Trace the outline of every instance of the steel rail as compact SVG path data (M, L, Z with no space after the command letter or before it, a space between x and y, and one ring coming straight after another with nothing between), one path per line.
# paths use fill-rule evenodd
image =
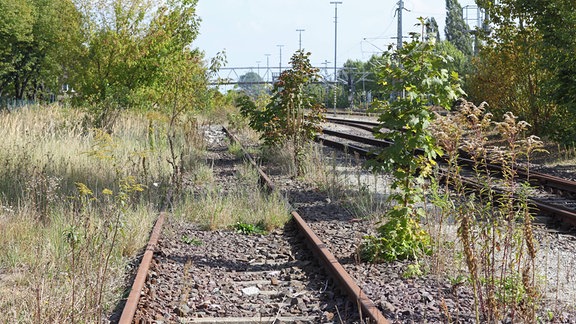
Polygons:
M307 240L307 243L314 253L322 262L335 279L341 284L348 294L351 301L359 304L362 311L361 316L367 315L374 323L381 323L383 324L390 323L382 314L377 307L367 296L329 250L326 246L311 229L303 219L296 211L292 211L291 213L298 227ZM249 156L236 137L223 127L224 131L232 140L236 141L241 146L245 156ZM258 171L260 175L265 174L252 157L248 160ZM267 175L264 180L267 186L272 190L275 186Z
M363 120L353 119L339 118L335 117L331 117L325 116L325 120L329 122L347 124L355 124L362 125L371 126L375 127L380 125L380 123L378 122Z
M544 188L554 189L576 195L576 181L565 179L559 177L538 172L529 171L525 168L518 167L515 171L516 171L518 178L527 180ZM379 147L387 147L393 144L393 142L388 140L383 140L371 138L345 133L324 128L323 131L324 134ZM467 157L467 153L462 151L458 160L460 165L473 165L474 161ZM486 166L491 170L501 172L503 171L502 165L487 161ZM357 121L352 121L349 123L346 121L338 122L336 123L348 125L354 127L363 127L360 125L355 125ZM422 150L417 150L415 154L422 154ZM439 158L445 161L448 159L444 156Z
M545 202L536 198L530 198L529 202L544 214L556 217L566 223L576 226L576 211L557 205ZM377 153L365 148L359 147L353 144L346 144L318 136L314 139L324 145L350 153L356 153L364 157L372 157L377 156ZM552 187L557 189L566 188L570 190L576 190L576 182L542 174L529 172L529 180L536 180L544 187L543 181L549 181L544 185L547 187ZM392 144L390 141L380 140L334 131L327 131L325 134L379 147L386 147ZM474 162L470 159L460 158L459 163L471 165ZM502 167L494 164L487 164L493 170L502 170ZM480 185L476 184L469 182L469 187L484 188ZM518 172L521 174L522 170ZM558 182L554 181L561 180Z
M137 309L140 296L145 283L148 271L150 267L154 251L156 250L157 244L161 233L162 227L166 217L164 212L160 212L159 216L152 231L149 241L142 259L128 298L124 307L122 314L118 323L121 324L128 324L132 323Z

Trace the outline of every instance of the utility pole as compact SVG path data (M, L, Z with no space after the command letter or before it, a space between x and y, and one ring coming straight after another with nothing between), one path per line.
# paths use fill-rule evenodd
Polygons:
M335 18L334 22L335 26L335 31L334 36L335 34L334 51L334 114L336 114L337 94L337 41L337 8L338 4L342 4L342 2L340 1L331 1L330 4L334 4L335 12Z
M257 73L260 78L260 65L261 61L256 61L257 65Z
M324 72L327 77L328 75L327 68L329 61L326 60L322 63L320 63L324 65Z
M302 36L301 36L303 31L305 31L305 29L296 29L297 32L299 32L299 50L302 50Z
M282 47L285 45L277 45L279 48L279 76L281 75L282 69L281 71L282 65Z
M268 79L270 75L269 76L270 72L269 63L269 56L270 58L271 54L265 54L266 58L266 71L265 76L266 74L266 79L267 83L269 81Z
M397 10L398 16L397 36L397 50L401 49L403 45L402 44L402 40L403 36L402 31L402 13L404 9L404 4L403 0L399 0L398 5L399 6Z

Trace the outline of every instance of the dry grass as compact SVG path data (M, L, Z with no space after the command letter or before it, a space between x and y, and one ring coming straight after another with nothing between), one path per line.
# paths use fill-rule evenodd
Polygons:
M83 117L80 112L56 106L26 108L10 113L1 113L0 144L0 265L0 323L100 323L111 311L123 294L128 261L144 247L152 224L157 214L156 207L163 197L172 171L165 158L167 154L166 125L161 118L132 114L122 114L111 134L83 128L81 122ZM184 167L190 171L203 159L201 136L197 136L195 119L181 121L178 131L178 145L189 148L180 155Z
M268 194L264 192L258 183L258 172L246 161L239 169L236 175L237 181L229 187L224 188L221 184L213 182L204 184L201 192L191 193L194 197L183 201L174 213L178 219L195 222L210 230L230 228L236 223L255 224L261 224L268 230L283 226L290 218L290 210L284 198L276 193Z

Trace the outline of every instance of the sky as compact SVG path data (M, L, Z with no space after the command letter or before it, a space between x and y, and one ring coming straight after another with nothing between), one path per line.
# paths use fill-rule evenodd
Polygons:
M299 35L303 49L312 53L310 57L312 66L334 68L335 26L334 22L335 10L334 0L199 0L197 6L197 15L201 18L200 34L193 45L204 51L207 59L215 56L217 52L225 51L227 59L227 67L259 67L263 70L280 66L280 50L282 57L282 68L288 66L290 57L299 49ZM367 61L373 54L386 50L389 44L396 43L397 23L396 11L398 0L337 0L343 3L337 5L337 34L336 61L338 68L349 59ZM404 0L403 25L403 35L407 36L409 32L420 32L421 28L416 26L418 17L434 17L440 26L441 35L444 39L445 0ZM474 5L474 0L459 0L460 6ZM469 10L470 17L476 17L476 10ZM298 32L297 28L305 31Z

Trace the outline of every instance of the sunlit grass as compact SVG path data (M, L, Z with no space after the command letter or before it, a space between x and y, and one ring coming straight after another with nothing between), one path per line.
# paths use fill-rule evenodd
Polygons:
M145 246L152 224L158 213L157 208L164 197L173 169L165 160L170 153L166 135L168 127L162 118L134 113L121 114L110 134L83 126L83 112L56 106L36 106L0 114L0 236L0 323L99 323L111 312L123 295L129 262ZM193 118L184 118L174 130L180 166L189 173L199 175L198 182L212 182L212 174L206 171L194 172L194 168L205 163L203 137L197 133L197 124Z
M236 182L226 185L214 182L205 184L200 192L191 193L189 198L182 201L174 212L174 216L178 219L197 223L206 229L214 230L219 229L228 229L238 222L249 224L261 224L268 230L283 226L290 218L290 208L285 199L278 193L269 194L262 189L258 182L258 172L248 163L246 162L240 166L236 176Z

